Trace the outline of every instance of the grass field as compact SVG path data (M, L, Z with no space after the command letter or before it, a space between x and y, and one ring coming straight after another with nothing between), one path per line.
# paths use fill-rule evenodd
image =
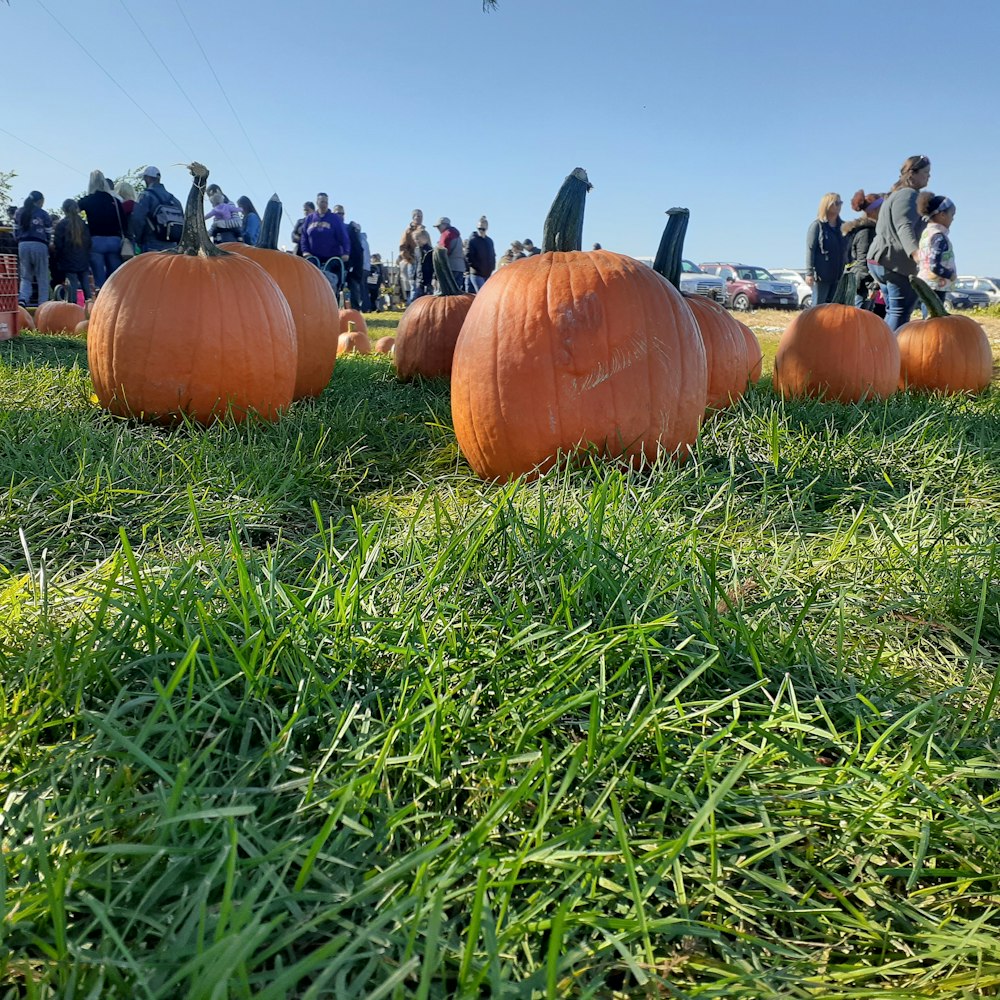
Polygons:
M279 423L161 430L114 419L93 406L82 340L29 336L0 345L0 641L4 852L0 997L144 998L435 997L955 998L1000 996L1000 391L962 399L903 396L857 406L779 402L765 377L743 402L706 424L692 460L638 473L600 466L556 470L532 484L483 485L462 462L451 429L447 385L399 385L386 358L345 358L321 399L297 404ZM769 362L787 314L751 314ZM391 332L399 314L372 318L373 333ZM1000 318L985 320L997 358Z

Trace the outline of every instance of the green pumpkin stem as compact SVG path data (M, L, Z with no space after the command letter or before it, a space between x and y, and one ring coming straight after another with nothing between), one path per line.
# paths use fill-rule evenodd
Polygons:
M552 204L544 223L542 252L559 251L578 251L582 249L583 221L586 195L592 188L584 169L577 167L564 181Z
M683 245L690 214L688 209L674 207L668 210L668 222L663 232L653 265L654 270L669 281L680 292L680 279L682 267Z
M916 276L910 276L909 280L920 301L926 308L930 318L943 318L949 315L938 295L923 280Z
M847 305L853 306L857 293L858 281L857 276L853 271L847 270L841 275L836 288L832 302L836 304Z
M279 233L283 209L282 203L276 193L271 196L266 206L262 221L261 228L257 244L258 248L277 250Z
M222 256L227 253L215 246L210 239L205 223L203 208L209 169L200 163L193 162L187 166L194 179L185 206L185 218L181 238L177 246L172 252L207 257Z
M433 250L432 258L434 273L438 281L441 296L450 296L462 294L462 289L458 284L449 262L448 251L441 246Z

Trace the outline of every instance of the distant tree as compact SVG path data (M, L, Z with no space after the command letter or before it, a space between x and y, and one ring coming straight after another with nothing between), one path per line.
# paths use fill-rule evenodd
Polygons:
M482 0L482 6L483 12L488 12L497 8L498 0Z
M11 194L13 187L13 180L17 176L16 171L0 171L0 224L7 224L8 213L7 215L8 206L11 204Z

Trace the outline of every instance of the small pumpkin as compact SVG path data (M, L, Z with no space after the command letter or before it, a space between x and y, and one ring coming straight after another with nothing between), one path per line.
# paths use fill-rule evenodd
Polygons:
M265 419L275 419L291 402L296 378L297 350L295 327L289 307L277 285L260 266L247 257L218 248L208 239L203 211L208 169L195 162L189 166L193 181L185 207L185 223L177 249L138 255L112 274L101 289L90 320L87 343L90 372L100 404L114 413L169 424L185 416L203 425L227 416L241 422L252 410Z
M89 320L85 319L78 323L74 329L74 333L78 335L86 335L88 331Z
M434 271L440 285L440 294L422 296L411 303L404 312L397 327L394 361L398 378L405 382L419 376L426 378L450 377L455 347L463 323L475 297L462 292L449 265L447 251L443 248L436 248L433 253Z
M374 353L389 355L394 354L395 338L391 336L381 337L374 345L373 348Z
M355 329L354 321L349 321L348 330L339 335L337 352L338 356L349 354L359 354L366 355L371 354L372 350L370 341L366 333Z
M745 337L738 323L723 306L703 296L697 295L684 295L685 300L693 312L704 343L708 369L707 408L716 409L727 407L741 398L747 387L750 368ZM683 242L689 218L688 209L673 208L668 211L668 219L653 266L680 293L680 278L683 253Z
M350 323L354 323L354 329L367 335L368 331L367 324L365 319L361 312L354 308L345 308L340 311L340 329L341 333L348 332Z
M30 312L24 306L18 306L18 320L17 324L18 332L26 329L30 330L34 330L35 326L33 318Z
M582 168L567 176L546 218L542 252L499 269L475 296L457 341L451 376L452 417L461 452L479 477L494 480L525 474L531 477L553 466L560 454L591 453L637 466L653 460L662 451L684 457L696 438L705 406L707 379L705 352L692 312L678 292L651 269L633 258L606 251L581 252L584 202L591 186Z
M237 242L222 245L228 251L245 255L261 266L278 286L287 301L295 324L297 347L297 367L293 399L319 396L329 383L335 365L340 324L339 310L331 286L317 267L299 256L282 252L276 248L282 212L282 204L276 193L269 201L264 213L258 245L252 246Z
M35 325L38 332L50 334L67 333L73 331L78 323L86 319L85 309L74 303L56 300L50 300L38 306L35 313Z
M896 335L900 353L900 389L932 390L950 394L981 392L991 383L993 370L993 358L989 341L982 327L970 317L947 313L937 295L920 278L910 277L911 284L928 311L928 318L910 321L899 328Z
M773 384L784 398L817 396L843 402L856 402L866 398L885 398L897 391L900 369L900 353L896 338L884 320L874 314L852 305L856 287L856 277L847 271L839 285L833 302L819 305L797 314L781 336L775 358Z

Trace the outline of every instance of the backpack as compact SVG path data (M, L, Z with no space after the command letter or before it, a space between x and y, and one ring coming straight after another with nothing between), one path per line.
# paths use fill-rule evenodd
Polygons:
M176 243L180 240L184 223L184 211L178 199L168 193L166 201L160 200L156 192L150 192L158 203L154 211L147 217L155 237L162 242Z

